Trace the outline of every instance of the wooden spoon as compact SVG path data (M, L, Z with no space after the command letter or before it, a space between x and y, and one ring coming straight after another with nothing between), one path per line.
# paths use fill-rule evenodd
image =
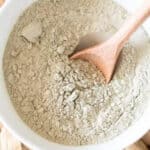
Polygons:
M115 68L118 58L122 49L124 45L128 40L130 36L134 33L141 24L149 17L150 13L150 0L145 0L142 6L136 12L136 13L131 16L124 24L120 30L109 39L105 42L89 48L83 50L74 54L69 58L74 59L83 59L88 61L92 63L98 67L103 74L105 78L107 83L109 83L112 78Z

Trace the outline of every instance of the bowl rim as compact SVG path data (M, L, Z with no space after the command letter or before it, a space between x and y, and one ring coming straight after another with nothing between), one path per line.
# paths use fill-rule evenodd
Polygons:
M2 105L0 105L0 119L1 121L6 127L10 132L14 134L14 136L31 148L31 149L42 150L42 149L47 150L51 148L61 150L88 150L92 149L97 150L99 149L106 150L111 148L113 150L114 144L116 145L114 150L118 150L127 146L131 144L137 140L147 132L150 128L150 120L148 116L149 113L150 115L150 109L147 108L143 115L135 124L131 126L125 131L123 133L112 140L105 143L95 145L81 146L69 146L61 145L56 143L50 142L41 137L28 128L19 117L12 106L10 106L10 110L4 110L3 105L5 105L5 99L9 99L9 97L6 89L3 75L2 66L0 68L0 85L3 87L0 93L0 100L2 101ZM13 2L11 0L7 0L6 2L0 10L0 21L1 23L1 18L5 16L7 14L7 10L8 10L12 7L10 6L16 7L16 5L19 1L19 0L13 0ZM15 120L9 118L9 113L13 113L16 121L13 121ZM0 35L0 41L6 42L8 40ZM29 5L32 0L26 0L27 5ZM1 55L2 48L5 48L0 45L0 55ZM0 61L4 60L1 58L4 56L0 56ZM134 135L128 134L133 132L134 130ZM20 3L24 1L25 0L20 0L20 2ZM114 0L119 2L121 0ZM23 130L19 128L20 127L24 128L23 129ZM16 2L16 4L12 4L15 2ZM125 1L129 1L131 0L127 0ZM20 9L22 8L18 8L18 10ZM0 62L1 66L2 62ZM12 103L8 104L11 105L11 104ZM48 146L52 145L51 146L51 147ZM129 4L130 6L130 1Z

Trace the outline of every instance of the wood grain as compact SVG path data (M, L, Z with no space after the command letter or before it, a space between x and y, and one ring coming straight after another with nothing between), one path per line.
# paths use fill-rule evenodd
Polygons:
M150 131L141 139L143 140L145 144L150 146Z
M142 140L139 141L125 149L126 150L149 150L147 146L146 146Z
M27 148L22 144L21 143L21 142L12 136L2 124L0 124L0 150L30 150Z

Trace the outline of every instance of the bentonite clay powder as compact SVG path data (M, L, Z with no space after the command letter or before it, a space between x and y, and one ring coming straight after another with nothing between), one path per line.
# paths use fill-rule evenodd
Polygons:
M121 133L141 116L148 101L145 97L148 93L147 86L150 80L150 46L148 42L144 45L144 49L136 48L132 42L126 45L120 58L118 66L113 79L110 84L105 84L103 76L96 67L87 62L79 60L71 61L68 57L74 50L78 43L80 38L89 33L96 32L106 33L116 31L117 25L123 21L126 16L126 12L110 0L39 0L26 10L22 16L20 17L9 38L4 57L4 71L7 87L12 101L19 115L30 128L40 135L52 141L63 144L72 145L77 145L94 144L103 142L113 138Z

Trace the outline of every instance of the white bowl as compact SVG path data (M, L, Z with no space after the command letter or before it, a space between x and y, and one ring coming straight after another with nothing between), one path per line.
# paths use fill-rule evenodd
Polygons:
M108 149L115 150L119 150L131 144L137 140L141 137L149 130L150 126L150 116L149 118L150 110L150 103L147 107L147 108L141 118L135 123L120 135L112 140L102 144L96 145L84 146L76 147L60 145L55 143L50 142L39 136L35 133L28 127L23 122L19 117L16 112L9 98L5 84L4 79L2 66L3 56L4 51L10 31L12 30L14 24L17 20L18 16L22 13L24 9L30 5L34 0L6 0L6 2L0 10L0 119L9 130L21 141L34 150L69 150L110 150ZM129 0L115 0L117 1L124 7L128 9L130 11L132 11L138 6L139 2L138 0L131 1ZM143 29L139 29L139 31L133 36L135 36L135 40L142 40L146 38L145 33ZM150 21L148 20L144 25L146 32L150 34Z

